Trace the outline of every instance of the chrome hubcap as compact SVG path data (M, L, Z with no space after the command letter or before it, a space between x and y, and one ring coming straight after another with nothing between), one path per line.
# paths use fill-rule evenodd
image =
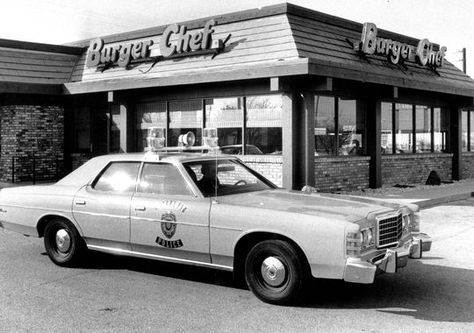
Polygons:
M261 271L262 276L264 281L271 286L276 287L282 285L286 278L286 271L285 267L281 261L275 257L268 257L262 262Z
M64 229L61 229L57 231L55 238L56 242L56 246L59 252L65 253L69 250L71 245L71 241L69 233Z

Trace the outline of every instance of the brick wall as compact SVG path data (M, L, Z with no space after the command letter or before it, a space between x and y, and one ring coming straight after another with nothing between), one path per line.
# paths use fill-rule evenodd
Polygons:
M89 153L73 153L71 154L72 170L78 169L77 168L79 167L89 160L90 158L91 160L91 154Z
M464 179L469 178L474 178L474 152L463 152L462 157L463 168L462 169L462 175Z
M347 191L361 189L369 187L369 169L370 157L364 156L351 156L349 157L343 156L333 157L315 157L315 186L320 192Z
M405 155L401 154L393 155L382 155L382 181L383 185L405 184L424 184L431 170L435 170L442 180L452 180L452 154L432 154L409 154Z
M255 155L246 155L244 156L238 156L243 162L251 168L258 172L274 183L276 185L280 187L282 186L282 156Z
M11 182L14 173L14 182L25 181L31 181L33 177L33 167L35 171L35 180L54 180L63 173L64 163L64 111L62 107L56 106L16 105L5 105L0 107L0 145L1 149L0 168L1 172L0 181ZM14 159L14 170L12 161Z

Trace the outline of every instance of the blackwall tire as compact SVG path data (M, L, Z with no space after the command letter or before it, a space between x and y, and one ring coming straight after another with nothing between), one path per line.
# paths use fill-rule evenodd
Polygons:
M62 219L54 219L47 224L44 233L44 243L46 251L49 257L56 265L63 266L72 267L78 264L85 250L85 244L75 227L70 223Z
M249 252L246 258L245 265L245 278L248 286L253 293L260 299L265 302L279 305L292 304L296 302L304 289L306 276L303 262L294 247L288 242L281 240L267 240L256 244Z

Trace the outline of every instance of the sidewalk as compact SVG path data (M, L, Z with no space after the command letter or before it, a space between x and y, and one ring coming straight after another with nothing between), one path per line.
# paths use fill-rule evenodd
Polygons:
M419 185L412 188L398 188L394 187L354 192L352 193L347 193L350 195L361 196L380 199L391 202L402 203L413 203L418 205L422 209L431 207L445 203L467 199L474 196L474 179L468 179L455 182L451 184L443 184L439 186Z

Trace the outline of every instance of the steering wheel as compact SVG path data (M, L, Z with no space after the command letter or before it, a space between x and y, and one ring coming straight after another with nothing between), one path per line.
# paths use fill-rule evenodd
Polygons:
M243 185L247 185L247 182L244 180L240 180L238 181L233 185L236 186Z

